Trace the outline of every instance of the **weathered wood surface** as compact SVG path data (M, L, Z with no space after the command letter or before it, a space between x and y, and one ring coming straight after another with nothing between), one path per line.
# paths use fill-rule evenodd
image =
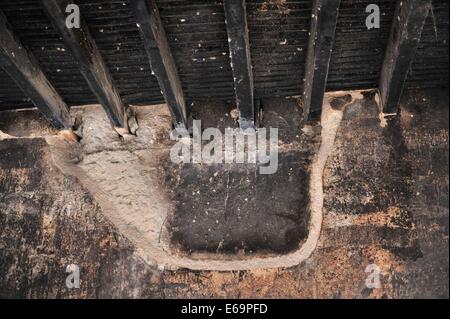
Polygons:
M326 89L331 56L334 42L337 19L339 10L340 0L315 0L314 2L310 32L310 36L305 70L304 89L304 119L308 120L312 119L316 120L320 118L324 96Z
M31 52L26 49L10 28L4 15L0 10L0 67L4 69L43 114L52 125L59 129L70 129L72 126L72 121L69 112L69 108L55 89L46 77L39 64Z
M255 111L253 73L251 60L248 25L247 21L246 0L224 0L224 6L228 37L229 48L230 52L231 65L233 72L235 92L236 102L239 113L239 121L241 129L253 128L255 121Z
M379 89L381 96L381 108L384 113L397 113L398 109L398 105L404 89L407 78L409 72L419 45L423 28L427 17L432 7L432 0L420 0L402 1L398 0L396 11L394 17L391 32L386 51L379 84Z
M187 119L186 104L176 65L172 55L163 25L161 21L157 6L155 0L133 0L133 4L135 15L148 56L152 71L157 78L162 92L173 118L174 125L177 127L187 127Z
M122 101L117 89L113 83L110 72L105 63L89 30L88 26L81 17L80 28L68 28L66 24L66 6L72 2L65 0L43 0L41 2L54 26L59 32L68 50L72 55L77 63L79 68L90 88L108 115L113 126L120 128L127 128L127 119L125 107Z

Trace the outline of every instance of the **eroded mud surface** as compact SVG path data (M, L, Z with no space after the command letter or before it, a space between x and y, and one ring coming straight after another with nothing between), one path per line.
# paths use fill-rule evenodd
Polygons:
M328 240L334 244L351 236L353 245L366 244L377 244L399 257L416 259L422 256L410 204L411 199L415 196L410 188L412 171L411 163L407 156L407 149L398 118L389 119L386 129L380 126L377 110L373 100L363 100L362 103L353 105L346 109L336 141L334 154L329 160L329 164L326 169L324 191L328 195L325 204L325 208L329 215L327 226L333 229L333 234ZM357 220L366 220L370 225L366 223L356 223Z
M179 176L180 179L176 181L170 177L169 185L176 190L173 198L176 203L176 210L170 223L173 243L180 245L185 252L197 251L239 253L251 253L257 251L283 253L297 249L301 240L305 238L307 234L309 196L308 195L308 177L307 168L296 153L280 155L281 163L276 174L270 175L260 175L257 166L251 164L240 167L234 164L205 166L193 164L184 165L179 171L172 168L169 174Z

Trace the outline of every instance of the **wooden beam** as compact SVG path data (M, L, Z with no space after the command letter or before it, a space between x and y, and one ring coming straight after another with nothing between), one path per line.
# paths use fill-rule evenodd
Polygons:
M60 34L65 44L67 50L71 53L78 65L81 73L87 82L90 88L97 98L100 104L102 105L114 127L127 129L126 111L119 94L118 91L113 84L111 76L93 38L90 33L87 25L81 18L80 28L68 28L66 25L67 14L65 13L66 7L73 1L63 0L41 0L42 5L53 24Z
M73 125L69 112L69 108L46 77L32 53L28 51L14 34L7 22L6 18L2 12L0 12L0 67L4 69L43 114L52 125L59 129L71 129Z
M311 21L310 36L307 54L307 58L305 71L304 88L304 120L316 120L320 119L323 104L323 100L326 89L329 68L335 36L336 26L339 10L340 0L314 0Z
M133 0L133 6L138 25L146 50L153 74L155 75L159 83L162 92L171 113L174 125L178 128L187 128L187 121L186 104L176 65L173 57L170 48L155 0Z
M397 6L392 25L391 32L383 63L379 85L382 112L388 114L393 113L397 113L400 100L405 84L407 76L419 44L424 24L432 6L432 0L412 0L404 1L398 0Z
M234 79L234 83L237 107L239 111L239 121L241 129L254 128L255 119L254 102L254 94L253 73L252 69L250 49L248 28L246 12L246 0L224 0L224 7L228 36L231 63Z

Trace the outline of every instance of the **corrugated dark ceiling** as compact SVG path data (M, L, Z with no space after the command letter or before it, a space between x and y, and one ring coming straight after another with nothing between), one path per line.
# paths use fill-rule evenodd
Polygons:
M1 0L0 6L13 30L24 46L30 49L39 62L45 74L50 81L66 102L70 105L76 105L96 103L96 100L78 69L78 68L71 55L65 50L65 46L58 33L52 26L49 20L42 9L39 1L35 0ZM8 106L2 102L2 106Z
M227 36L222 0L157 0L161 15L180 76L187 101L204 100L234 100L234 95ZM308 41L312 1L276 0L247 0L247 11L256 98L301 95L302 83ZM152 73L131 8L130 0L113 1L77 0L86 21L124 101L130 104L155 104L163 102L158 83ZM329 74L328 90L335 90L372 88L377 86L395 7L395 0L342 0ZM1 0L0 6L18 37L36 56L48 78L69 105L91 104L96 101L71 56L66 50L60 37L47 18L38 0ZM410 72L407 86L414 87L448 86L448 0L435 0L432 13L427 21L418 53ZM0 71L0 110L33 106L4 71ZM372 3L379 4L382 13L380 29L367 30L365 23L365 7Z

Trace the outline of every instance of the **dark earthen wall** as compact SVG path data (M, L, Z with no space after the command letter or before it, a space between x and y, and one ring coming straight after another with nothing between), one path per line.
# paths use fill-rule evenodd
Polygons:
M79 297L83 298L133 296L135 288L145 282L151 283L152 272L150 268L133 255L133 248L102 215L92 198L80 187L76 180L63 176L52 164L46 140L38 138L1 140L0 148L0 298L62 298ZM66 267L71 264L77 264L81 270L81 289L70 291L66 288ZM124 286L115 280L126 277L130 279ZM151 297L151 284L145 289Z
M427 297L448 298L448 211L448 93L444 91L416 92L406 94L402 102L400 118L390 121L385 129L380 127L375 104L370 99L355 104L347 109L324 177L325 187L325 212L322 234L317 249L305 263L293 268L242 272L206 272L154 270L139 258L132 247L102 215L101 210L76 180L64 176L53 166L48 147L42 138L0 140L0 297L12 298L65 297L118 297L171 298L186 297L209 298L214 297L245 298L310 297L327 298L402 298ZM81 266L81 289L68 290L65 285L65 267L71 263ZM368 264L377 264L381 271L382 289L368 289L365 284L368 275L365 271Z

